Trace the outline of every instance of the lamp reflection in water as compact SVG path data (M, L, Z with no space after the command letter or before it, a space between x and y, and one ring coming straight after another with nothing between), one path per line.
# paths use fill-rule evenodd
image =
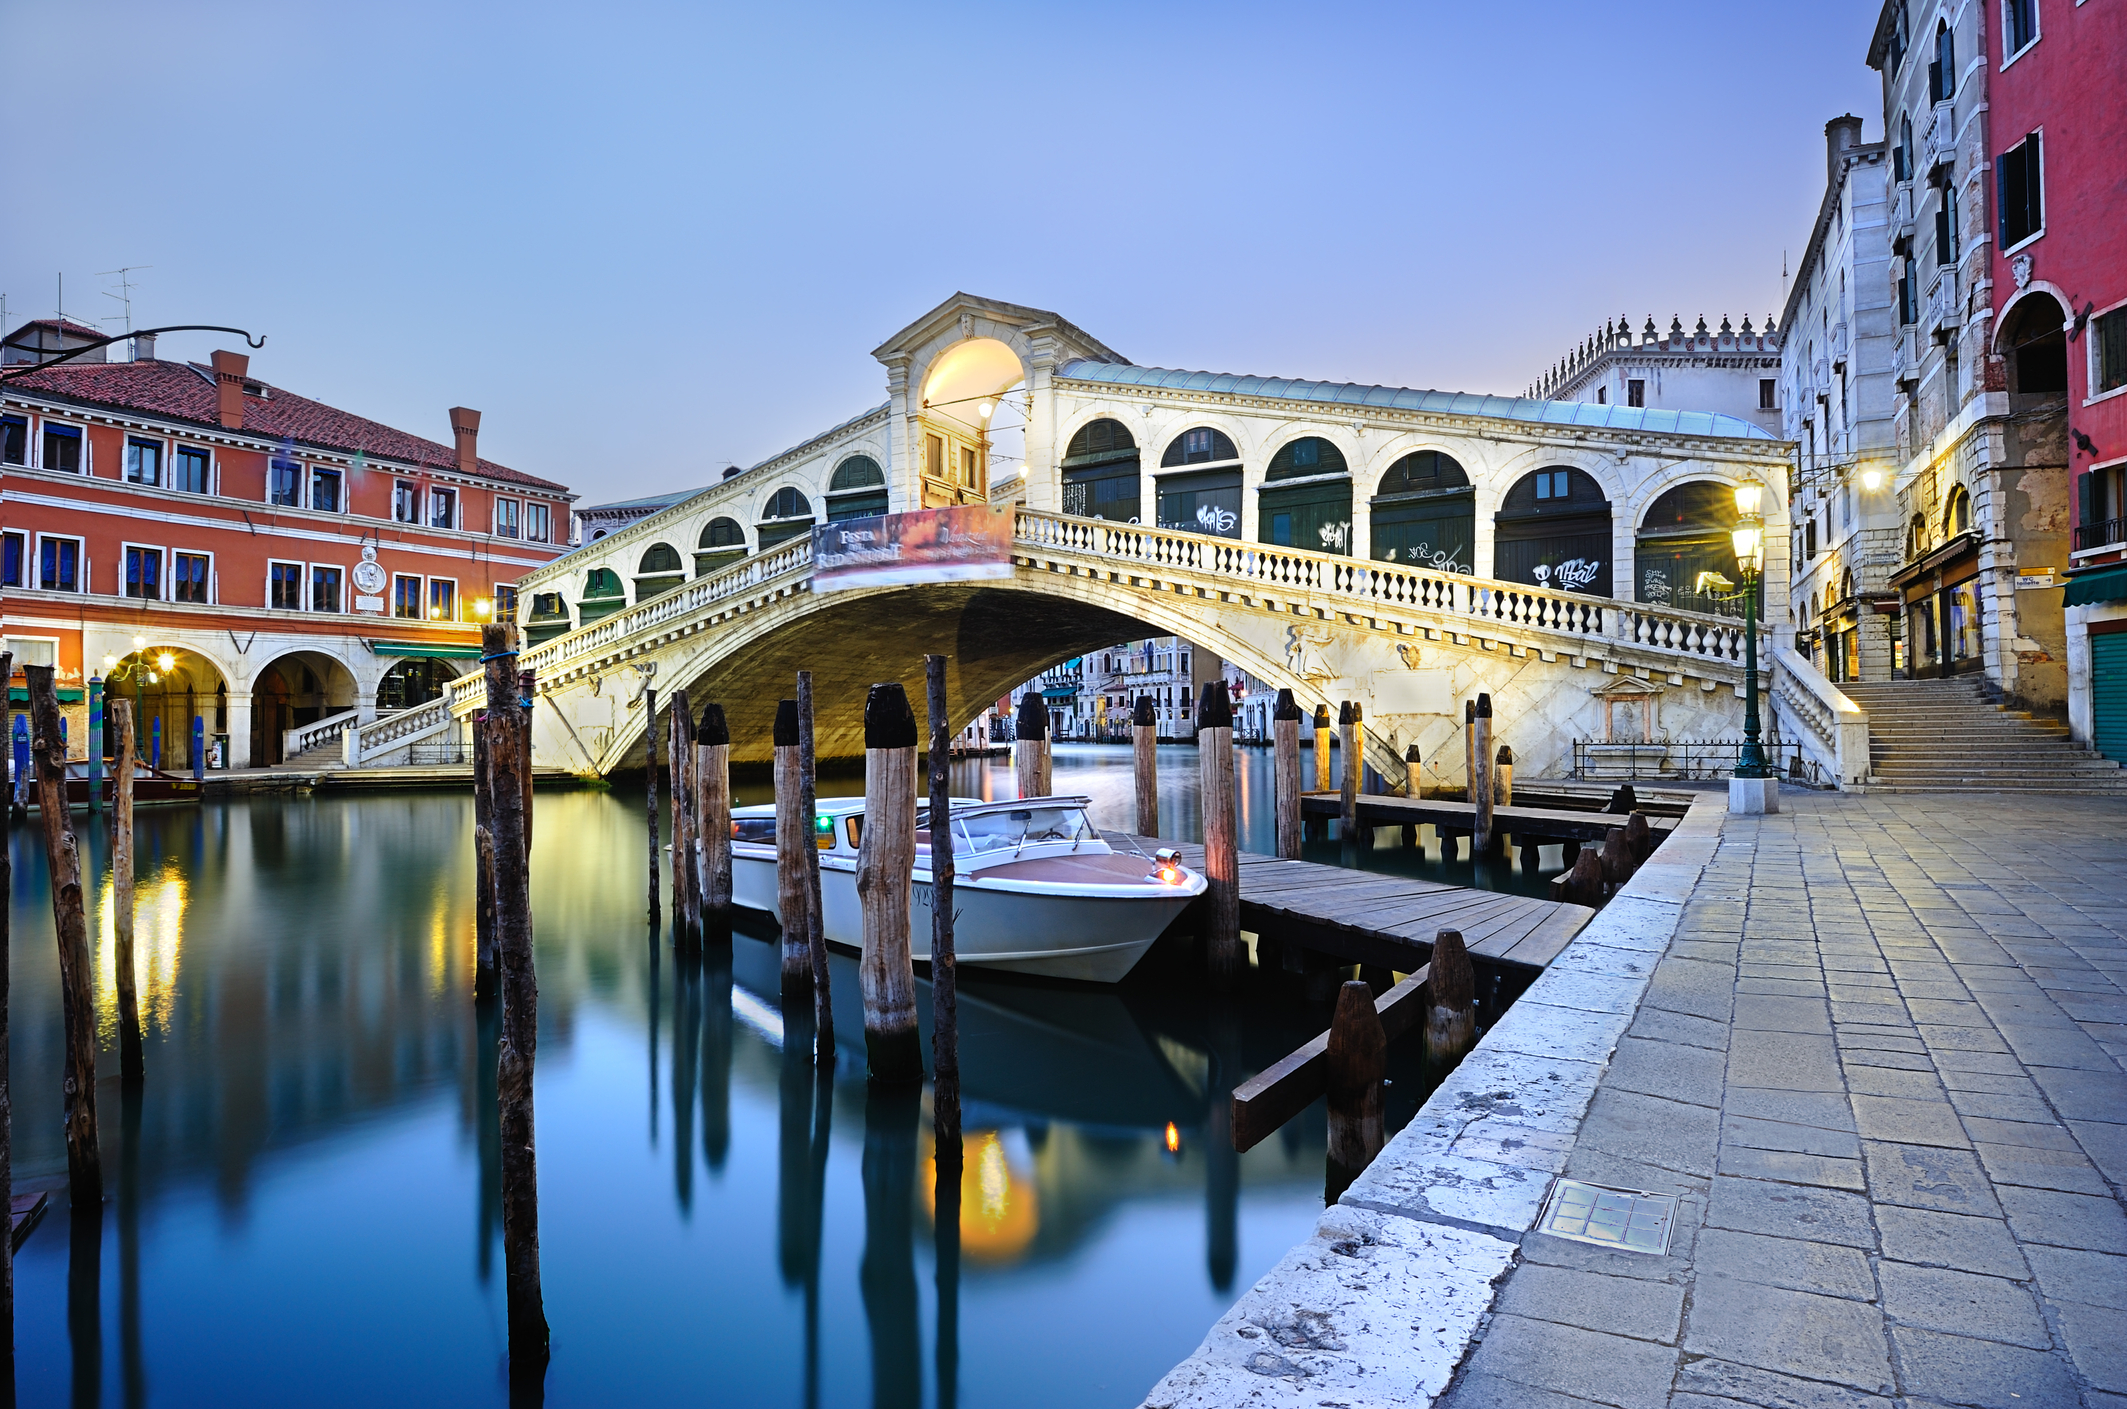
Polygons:
M963 1252L981 1262L1003 1264L1015 1261L1032 1243L1041 1223L1035 1171L1023 1155L1015 1159L1001 1130L968 1131L964 1136L965 1151L959 1188L960 1206L958 1223ZM926 1213L935 1222L938 1212L935 1195L937 1168L935 1155L926 1164L927 1184Z
M173 865L152 881L135 885L135 954L140 1013L144 1034L170 1035L172 997L180 965L184 916L189 896L183 875ZM115 890L112 877L106 872L97 900L98 921L94 962L100 1041L116 1046Z

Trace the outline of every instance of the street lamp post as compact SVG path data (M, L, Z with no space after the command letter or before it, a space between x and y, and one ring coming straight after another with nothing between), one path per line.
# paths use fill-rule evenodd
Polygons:
M1737 485L1734 492L1739 517L1731 535L1742 583L1731 583L1724 575L1710 570L1699 574L1697 591L1723 601L1743 600L1745 632L1744 737L1730 781L1730 812L1752 814L1778 811L1778 779L1763 749L1757 668L1757 606L1763 578L1764 522L1760 512L1764 487L1752 479Z
M1746 480L1734 489L1739 518L1731 536L1737 557L1745 610L1745 691L1744 738L1733 777L1745 779L1765 779L1773 776L1762 747L1757 664L1757 604L1762 585L1764 526L1760 511L1763 489L1755 480Z

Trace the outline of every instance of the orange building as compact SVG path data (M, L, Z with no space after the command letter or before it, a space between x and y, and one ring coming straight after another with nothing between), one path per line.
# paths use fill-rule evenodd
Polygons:
M199 719L209 767L269 765L335 734L334 722L362 721L430 699L478 653L478 625L514 613L516 579L566 552L572 495L565 487L478 457L479 412L451 408L452 445L427 440L300 396L252 376L247 356L218 350L209 365L159 360L145 337L125 363L87 358L25 372L0 384L0 586L7 648L14 652L11 714L23 711L22 664L55 665L74 758L86 756L88 683L137 700L144 739L159 733L164 767L190 768L194 719ZM4 339L8 373L96 336L95 330L43 320Z

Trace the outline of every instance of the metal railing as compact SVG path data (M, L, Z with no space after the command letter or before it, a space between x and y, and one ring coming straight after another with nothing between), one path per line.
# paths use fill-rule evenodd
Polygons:
M1572 777L1590 781L1664 781L1711 780L1732 776L1742 745L1742 740L1692 740L1659 739L1636 743L1620 741L1574 740ZM1769 740L1761 745L1768 759L1777 766L1783 776L1816 783L1822 781L1822 769L1804 755L1799 743Z
M2086 551L2110 546L2127 540L2127 518L2116 518L2075 526L2075 551Z

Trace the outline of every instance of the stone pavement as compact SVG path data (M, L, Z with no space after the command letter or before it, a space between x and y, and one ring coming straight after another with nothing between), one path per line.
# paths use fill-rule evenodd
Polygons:
M2127 894L2127 802L2095 798L1940 795L1857 796L1784 791L1779 815L1729 819L1561 1161L1571 1178L1682 1196L1668 1257L1612 1251L1529 1232L1442 1404L1447 1409L1559 1409L1591 1403L1634 1409L1888 1409L1892 1406L2127 1406Z

